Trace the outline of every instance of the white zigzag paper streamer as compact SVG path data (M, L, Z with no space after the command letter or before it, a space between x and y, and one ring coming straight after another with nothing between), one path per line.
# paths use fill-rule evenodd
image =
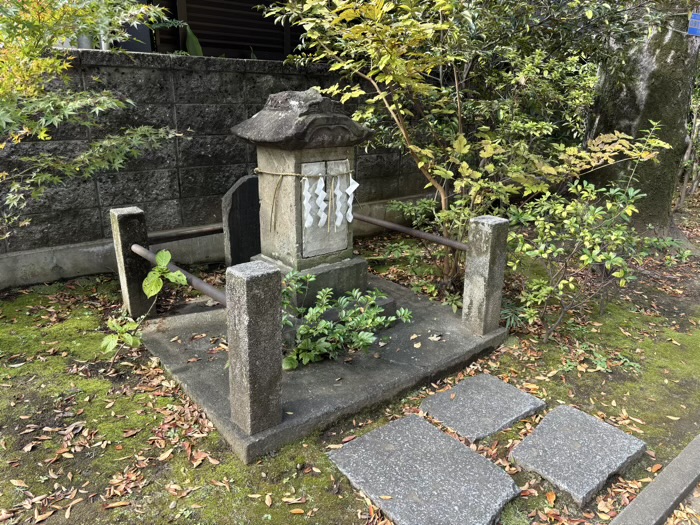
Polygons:
M349 175L349 183L348 187L345 191L348 197L346 218L349 223L352 223L354 219L353 210L354 193L360 185Z
M335 225L336 227L340 227L345 219L345 211L344 213L346 195L342 188L342 178L337 176L335 183L335 188L334 192L335 198L335 218L336 216Z
M309 179L305 177L302 179L303 197L303 211L305 220L304 224L305 228L309 228L313 225L314 221L313 210L314 212L314 205L312 202L312 196L310 184Z
M319 219L318 223L319 227L324 227L327 221L328 217L325 211L327 209L327 205L325 201L327 194L325 191L325 185L324 178L320 177L316 186L315 194L317 195L316 204L318 206L318 210L317 214Z

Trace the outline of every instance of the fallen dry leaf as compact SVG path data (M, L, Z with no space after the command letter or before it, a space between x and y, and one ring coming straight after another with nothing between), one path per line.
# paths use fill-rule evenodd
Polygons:
M550 506L553 506L556 500L557 495L553 492L548 492L546 495L547 502L548 502Z
M38 515L38 513L35 514L35 523L39 523L44 521L54 514L55 510L52 510L44 514Z
M170 448L161 454L158 458L159 461L165 461L171 457L173 452L174 448Z
M118 501L120 502L116 502L105 505L102 507L106 510L122 507L128 506L132 503L125 501Z

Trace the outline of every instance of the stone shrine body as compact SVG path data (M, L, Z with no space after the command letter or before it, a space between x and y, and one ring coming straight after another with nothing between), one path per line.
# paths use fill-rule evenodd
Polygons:
M312 299L318 289L329 287L339 294L354 288L365 290L367 281L366 262L352 253L352 230L354 195L358 185L353 176L354 146L366 140L371 132L340 112L338 104L311 89L303 92L283 92L270 96L264 108L251 118L233 128L233 133L256 146L259 182L261 254L257 259L276 264L284 274L294 271L314 274L316 278L307 297Z

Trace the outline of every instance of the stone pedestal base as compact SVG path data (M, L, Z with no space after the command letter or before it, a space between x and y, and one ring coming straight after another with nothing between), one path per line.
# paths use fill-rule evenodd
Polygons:
M310 284L305 298L299 298L302 305L308 307L314 304L317 292L325 288L332 288L337 296L357 288L363 292L367 290L368 268L366 260L361 257L354 257L337 262L324 264L298 272L302 275L314 274L317 279ZM287 266L280 262L261 254L252 258L255 260L260 260L277 266L284 276L291 272L292 268Z

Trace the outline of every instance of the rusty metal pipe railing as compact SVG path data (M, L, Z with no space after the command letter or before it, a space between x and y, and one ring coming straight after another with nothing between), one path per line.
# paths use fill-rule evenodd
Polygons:
M387 221L359 214L354 214L354 218L360 221L364 222L402 233L425 240L461 251L467 251L468 247L466 244L436 235L424 232L411 228Z
M178 271L182 272L190 285L197 290L223 305L226 306L226 298L225 293L172 263L167 266L173 272ZM156 265L156 254L150 250L138 244L134 244L130 247L132 252L149 261L151 264Z
M190 227L151 233L147 236L150 244L159 244L212 235L223 233L223 224L221 223L202 226Z

